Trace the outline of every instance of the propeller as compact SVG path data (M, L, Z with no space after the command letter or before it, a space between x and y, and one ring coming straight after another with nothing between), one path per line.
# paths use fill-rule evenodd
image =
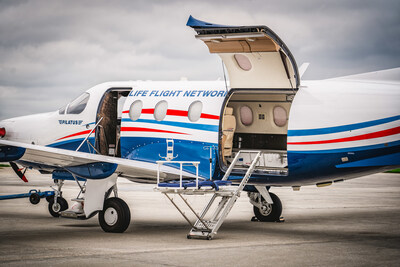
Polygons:
M26 173L27 168L19 168L17 164L13 162L9 162L12 168L16 174L17 174L19 178L25 182L29 182L28 181L25 176L25 171ZM21 171L24 170L23 172Z

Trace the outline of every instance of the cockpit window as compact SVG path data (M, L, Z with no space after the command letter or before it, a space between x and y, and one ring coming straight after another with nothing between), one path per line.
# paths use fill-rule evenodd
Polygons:
M89 95L90 96L88 93L84 93L78 97L70 103L67 110L67 114L80 114L85 108L89 99Z
M63 115L64 113L65 115L65 112L67 105L64 106L59 109L59 114Z

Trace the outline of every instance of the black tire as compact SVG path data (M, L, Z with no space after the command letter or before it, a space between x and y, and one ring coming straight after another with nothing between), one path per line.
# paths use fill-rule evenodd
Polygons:
M254 206L253 207L254 214L259 221L266 222L274 222L279 221L280 217L282 213L282 204L279 198L279 197L272 193L269 193L271 198L273 202L273 204L267 204L264 199L263 197L262 199L262 203L265 204L267 209L265 211L261 211L258 207Z
M119 198L113 197L114 198L109 198L105 200L103 210L99 212L99 222L101 227L105 232L120 233L124 232L128 227L130 223L131 217L130 210L127 204L123 200Z
M32 204L36 205L37 204L40 202L40 197L38 193L32 193L29 197L29 199L31 203Z
M58 217L60 216L60 212L68 209L68 203L64 198L60 197L59 197L57 199L57 203L58 204L54 205L54 199L55 198L49 199L48 209L50 214L54 217Z

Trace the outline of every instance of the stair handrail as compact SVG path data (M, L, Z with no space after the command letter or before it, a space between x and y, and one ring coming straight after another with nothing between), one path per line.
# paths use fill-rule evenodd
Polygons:
M239 158L239 155L243 153L253 153L257 151L251 150L239 150L234 159L231 163L222 179L220 180L226 181L231 173L236 164ZM258 151L258 154L261 154L261 151Z
M97 122L93 128L81 143L75 151L79 151L79 150L83 144L87 141L90 136L94 131L99 124L103 119L103 117L101 117L98 122ZM97 152L95 148L93 147L95 150Z

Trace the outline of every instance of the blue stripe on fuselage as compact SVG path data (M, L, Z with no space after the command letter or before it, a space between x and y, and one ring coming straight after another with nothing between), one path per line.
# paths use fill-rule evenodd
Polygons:
M391 117L365 122L346 125L340 126L313 129L295 130L288 130L288 136L304 136L315 135L328 134L342 132L359 129L365 128L382 124L392 122L398 120L400 120L400 115L399 115Z
M71 150L76 150L82 142L85 139L83 138L78 138L76 139L68 140L50 144L46 146L51 147L64 149ZM94 152L93 149L89 149L87 145L83 145L80 149L79 152L87 152L92 153ZM94 137L91 137L87 140L93 145L94 145L95 139Z
M366 146L356 147L352 147L336 149L315 150L306 150L300 151L292 150L288 150L288 152L293 153L300 153L313 154L330 153L328 154L337 153L347 152L360 151L371 150L375 149L386 148L392 147L400 145L400 141L395 141L393 142L384 143Z

